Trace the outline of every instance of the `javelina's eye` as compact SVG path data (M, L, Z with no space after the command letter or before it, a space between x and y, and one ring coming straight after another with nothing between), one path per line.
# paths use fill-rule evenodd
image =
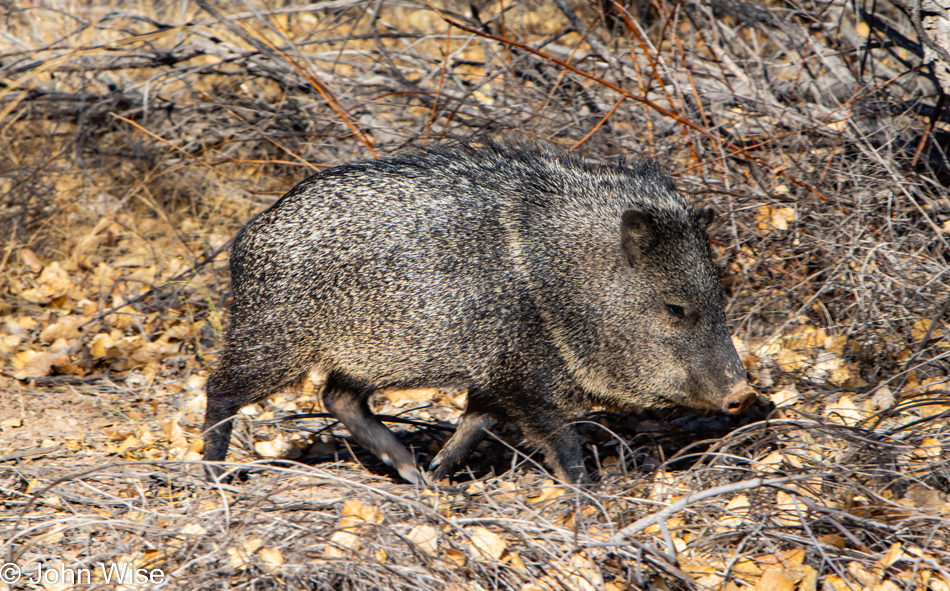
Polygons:
M680 319L685 318L685 311L683 307L678 305L672 304L666 304L667 310L674 316Z

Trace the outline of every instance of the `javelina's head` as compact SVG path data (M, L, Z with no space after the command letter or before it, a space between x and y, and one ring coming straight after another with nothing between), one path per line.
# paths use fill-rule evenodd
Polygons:
M566 208L557 224L567 229L555 251L555 259L545 275L536 276L547 298L545 319L557 346L578 382L600 401L611 406L652 408L675 405L740 413L756 398L746 379L745 370L728 332L718 271L712 261L706 229L714 218L712 209L693 208L654 164L646 163L609 171L601 168L592 178L578 172L578 194L565 198Z
M635 348L637 359L635 371L621 370L618 377L636 385L635 393L656 399L644 401L646 406L659 406L669 402L697 408L710 408L732 413L742 412L756 397L746 380L745 370L728 333L719 278L710 255L706 230L715 215L710 208L658 210L636 207L625 210L619 218L619 245L628 267L621 275L626 305L620 315L625 321L614 328L640 336L643 342ZM634 404L644 404L634 398Z

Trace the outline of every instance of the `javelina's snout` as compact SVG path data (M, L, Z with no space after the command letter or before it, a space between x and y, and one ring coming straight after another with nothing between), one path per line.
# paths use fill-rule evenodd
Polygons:
M723 399L722 408L723 411L730 414L738 414L742 412L750 406L756 398L756 394L747 382L743 381L736 384L728 395Z

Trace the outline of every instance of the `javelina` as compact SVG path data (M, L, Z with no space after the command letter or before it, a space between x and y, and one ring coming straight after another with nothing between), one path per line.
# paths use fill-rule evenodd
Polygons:
M435 481L452 475L497 419L517 420L529 441L540 447L559 478L573 483L587 479L579 437L571 422L595 405L621 409L682 405L738 413L755 398L726 327L720 284L709 251L706 227L713 217L710 209L694 209L653 162L589 160L547 144L480 141L417 150L373 162L340 166L310 177L252 220L237 235L230 256L233 303L225 351L208 383L204 459L223 460L229 443L233 413L301 379L316 367L328 375L323 397L326 409L346 426L354 439L413 483L425 481L412 456L371 412L366 401L375 389L449 385L467 386L468 403L457 430L429 466Z

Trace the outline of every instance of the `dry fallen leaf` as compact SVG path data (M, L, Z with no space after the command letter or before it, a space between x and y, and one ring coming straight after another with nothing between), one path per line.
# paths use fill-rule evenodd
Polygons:
M695 581L699 586L711 589L721 589L723 578L721 575L713 573L714 574L709 574L694 576Z
M518 552L513 551L508 553L504 561L505 563L509 565L520 574L525 575L528 573L527 568L520 556Z
M422 388L418 389L410 389L400 390L392 389L384 390L383 394L393 406L400 407L412 403L417 403L423 401L433 400L439 397L439 390L436 388Z
M732 570L737 573L756 576L762 574L762 569L753 561L746 559L741 559L733 565Z
M756 562L765 570L772 568L783 568L781 569L795 568L803 564L805 556L805 548L798 547L775 553L766 554L756 557Z
M881 385L876 391L868 403L868 410L873 412L874 411L884 410L891 407L895 404L895 397L890 388L886 385Z
M744 494L740 494L729 501L725 507L725 509L730 516L719 520L718 524L723 527L727 528L736 527L740 525L748 514L751 507L748 497Z
M177 417L172 419L168 419L162 422L162 430L171 447L185 448L189 446L184 432L179 423L179 418Z
M152 433L148 426L142 423L136 431L135 435L138 438L142 445L147 446L154 445L156 442L156 437Z
M789 453L783 450L776 450L771 452L764 458L758 461L761 470L767 472L774 472L788 467L801 468L802 464L800 459L795 454Z
M200 459L200 455L196 453L200 440L189 443L185 433L179 423L180 415L174 418L166 420L162 422L162 428L165 438L169 444L169 456L175 459L190 461Z
M466 556L464 552L453 548L447 548L443 553L443 558L445 562L453 566L460 567L464 566L466 561Z
M14 376L18 379L45 377L49 375L54 361L59 356L55 353L44 352L42 353L32 350L28 350L19 353L14 356L11 361L18 371L14 372Z
M63 540L65 537L63 530L55 530L50 533L45 535L41 538L43 544L52 544Z
M800 395L797 389L794 385L790 385L770 395L770 398L776 407L791 406L798 403L800 399Z
M878 577L872 573L862 564L856 561L852 561L848 563L847 568L849 574L863 586L868 587L873 585L878 582Z
M358 551L362 546L361 540L356 532L363 526L382 522L384 516L379 507L372 505L365 505L358 499L349 499L344 502L342 509L342 516L338 525L339 529L330 536L330 543L325 547L324 555L328 557L340 557L344 555L343 549Z
M776 208L768 205L759 206L756 220L758 221L757 228L767 234L774 230L784 231L788 230L788 224L796 219L795 209L791 207L780 207Z
M246 540L242 542L242 549L249 555L254 553L261 547L263 542L261 538L254 537Z
M43 268L43 264L35 252L28 248L24 248L20 250L20 257L22 261L32 273L39 273Z
M63 269L58 262L53 262L46 266L36 281L43 296L50 299L55 299L64 296L68 294L73 285L68 273Z
M29 316L24 316L16 319L16 326L20 327L23 332L35 329L40 325L36 320ZM22 334L18 332L14 334Z
M773 356L780 369L785 372L793 372L805 369L808 364L807 358L799 353L786 348L782 348Z
M29 303L41 305L45 305L50 303L50 299L43 294L39 289L31 288L18 293L18 297Z
M770 569L765 571L756 584L755 591L794 591L796 582L802 578L794 576L788 571L784 569Z
M180 531L181 534L190 535L203 535L208 532L204 527L198 524L190 523L182 527Z
M115 343L111 336L107 333L99 333L93 337L89 344L90 352L93 358L99 359L108 355L110 350L115 346Z
M579 552L572 557L569 569L566 569L573 587L580 591L596 591L603 588L604 582L600 569L584 552Z
M17 349L22 341L22 337L18 335L5 335L0 337L0 353L14 353Z
M878 561L881 566L886 567L890 566L902 558L904 555L901 542L894 542L889 549Z
M232 568L240 570L246 569L250 562L250 558L244 550L236 547L229 547L226 551L229 563Z
M297 457L301 454L301 450L295 445L280 434L272 440L268 441L255 441L254 446L255 452L263 457L270 458L292 458Z
M933 324L932 320L928 319L922 319L915 322L911 331L911 335L914 341L921 341L926 337L928 332L930 332L930 339L938 338L938 339L942 337L942 333L934 327L934 330L930 331Z
M80 441L72 439L65 441L63 445L66 450L73 451L78 451L83 447Z
M1 420L0 421L0 429L6 429L17 428L22 426L22 418L18 417L13 417Z
M841 119L843 120L833 121L825 124L832 131L837 133L841 133L847 129L849 124L847 119Z
M498 560L504 552L507 547L507 543L501 536L482 526L478 526L470 530L470 545L484 557L494 560Z
M342 518L340 522L340 527L343 528L366 523L381 523L383 519L383 514L380 508L374 505L366 505L357 499L350 499L345 501L342 510Z
M843 357L848 344L848 337L841 335L830 335L822 345L825 349L837 357Z
M800 568L804 574L801 581L799 582L798 591L816 591L817 586L818 572L816 569L808 565L802 565Z
M942 452L942 445L939 439L932 437L926 437L921 443L921 447L915 450L913 454L922 459L940 459Z
M343 557L345 554L344 550L346 549L354 551L358 551L361 547L361 540L357 535L351 532L342 530L338 530L332 534L329 541L324 550L324 556L331 558Z
M565 494L566 490L562 487L553 486L553 481L546 481L551 483L551 486L546 486L542 487L540 495L530 499L531 502L536 504L559 497Z
M435 556L438 553L437 546L438 532L432 525L421 525L415 527L408 533L407 538L419 547L424 553Z
M51 324L44 328L40 335L40 340L45 343L51 343L60 339L72 339L78 337L80 334L78 327L85 319L77 316L66 316L61 318L55 323Z
M783 491L777 491L776 498L775 513L770 517L779 524L785 526L800 526L799 511L804 515L806 509L803 502L792 497L793 496Z
M790 349L797 350L810 350L824 346L828 338L827 332L822 328L817 327L805 324L798 327L792 334L785 338L785 346Z
M267 573L275 573L285 561L279 549L275 549L261 548L258 553L261 560L261 566Z
M854 426L861 422L862 418L862 414L857 408L850 396L842 396L837 402L828 404L824 413L829 423L850 426Z

